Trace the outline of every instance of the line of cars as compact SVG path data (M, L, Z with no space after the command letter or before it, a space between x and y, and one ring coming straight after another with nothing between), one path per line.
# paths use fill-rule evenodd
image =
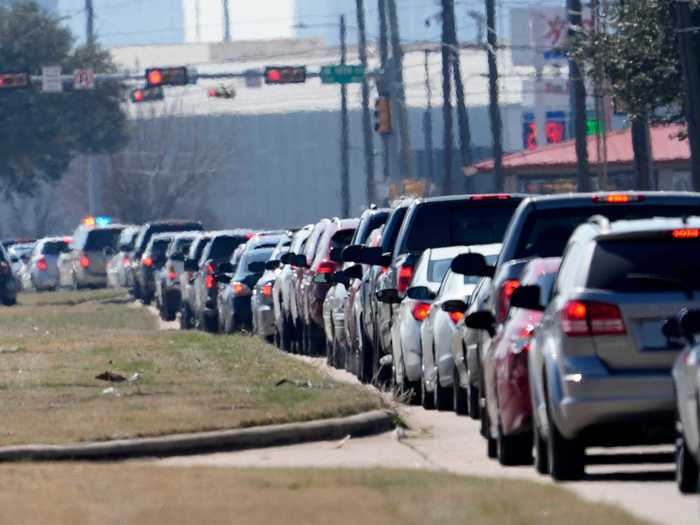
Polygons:
M330 365L350 370L363 381L397 389L404 401L480 420L487 454L504 465L531 464L557 481L579 479L585 476L586 447L676 443L678 484L683 493L697 490L700 447L700 345L694 339L700 331L700 282L694 269L700 253L700 199L699 193L631 192L534 196L510 194L472 195L402 200L385 209L371 208L355 219L330 218L286 232L248 232L249 238L221 259L200 255L219 233L199 232L183 264L181 325L215 331L250 330L288 352L326 356ZM186 297L185 289L203 285L209 292L201 299Z

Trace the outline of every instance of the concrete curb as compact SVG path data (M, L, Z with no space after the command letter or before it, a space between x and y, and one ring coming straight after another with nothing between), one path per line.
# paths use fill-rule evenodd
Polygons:
M29 461L106 460L146 457L161 457L231 451L287 445L308 442L342 439L348 435L356 437L378 434L392 430L395 426L396 414L388 410L376 410L352 416L297 423L283 424L232 430L182 434L159 437L70 444L64 445L26 445L6 447L0 447L0 462Z

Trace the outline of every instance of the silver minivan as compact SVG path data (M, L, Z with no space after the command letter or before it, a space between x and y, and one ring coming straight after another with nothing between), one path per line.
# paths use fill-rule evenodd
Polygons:
M90 226L82 225L75 231L70 244L70 251L59 256L58 263L60 286L75 289L87 287L105 287L107 283L107 263L115 255L119 238L124 226L120 225L98 226Z

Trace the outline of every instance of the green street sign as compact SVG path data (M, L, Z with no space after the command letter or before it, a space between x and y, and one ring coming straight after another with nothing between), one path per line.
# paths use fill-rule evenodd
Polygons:
M589 136L599 134L605 134L605 122L602 120L598 120L594 118L586 118L586 135Z
M360 83L364 81L365 77L365 68L361 65L330 65L328 66L322 66L320 72L320 77L323 84L337 84Z

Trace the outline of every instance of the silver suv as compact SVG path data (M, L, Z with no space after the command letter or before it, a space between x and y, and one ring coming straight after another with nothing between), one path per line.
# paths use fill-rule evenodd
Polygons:
M700 306L700 274L696 271L700 257L700 218L663 218L610 222L602 216L595 216L575 230L566 247L559 272L529 355L529 373L535 423L534 430L535 451L538 471L549 471L556 480L577 479L584 475L586 446L619 446L673 442L675 405L671 369L679 350L671 346L662 332L663 322L684 306ZM512 305L540 309L538 287L526 286L513 296Z

